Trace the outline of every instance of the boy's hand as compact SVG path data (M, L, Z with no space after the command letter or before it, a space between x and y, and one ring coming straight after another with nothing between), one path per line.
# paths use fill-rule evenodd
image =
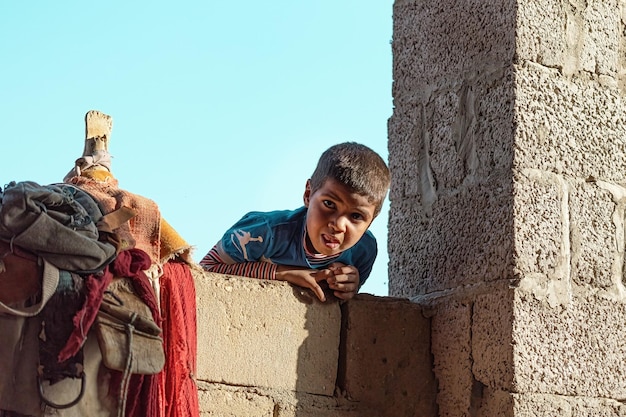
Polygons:
M276 272L276 279L278 280L287 281L298 286L311 289L322 303L327 300L323 290L318 282L323 281L327 281L332 278L333 272L329 269L320 270L301 268L283 265L279 265Z
M335 262L330 265L328 270L332 272L332 276L325 278L328 284L330 289L334 290L334 295L338 298L344 300L349 300L357 293L359 284L359 272L357 268L351 265L346 265L339 262Z

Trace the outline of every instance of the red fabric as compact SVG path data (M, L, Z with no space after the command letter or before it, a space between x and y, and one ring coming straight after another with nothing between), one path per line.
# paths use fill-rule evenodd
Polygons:
M199 417L198 390L195 380L197 353L196 300L195 286L189 265L181 262L169 261L164 266L164 272L161 278L161 304L163 308L163 331L166 361L163 374L165 395L165 417Z
M137 296L143 300L149 308L157 325L161 327L161 316L155 294L149 279L144 271L151 267L151 260L148 254L138 249L130 249L119 253L118 258L123 254L130 255L130 260L125 259L120 262L114 262L111 269L115 277L126 277L131 279L133 287Z
M103 298L104 291L109 284L113 280L113 275L107 266L101 276L94 274L86 276L84 280L85 300L83 307L75 314L72 321L74 328L63 348L59 351L58 362L61 363L70 358L76 355L83 345L87 336L87 332L91 327L95 319Z
M130 249L119 253L115 260L104 270L102 276L90 275L85 279L86 291L86 300L84 306L73 318L75 329L58 356L60 361L74 356L84 342L87 332L95 320L105 289L115 276L132 278L134 287L138 294L152 310L156 323L162 326L166 362L162 372L155 375L131 375L127 396L126 417L199 417L198 391L195 380L197 352L196 303L195 285L188 264L172 260L165 264L160 280L163 317L159 315L155 297L147 277L143 271L151 265L150 257L140 249ZM113 391L119 389L122 373L111 371L111 387Z
M156 375L132 375L127 396L126 417L199 417L198 391L195 381L197 352L196 301L195 286L188 264L172 260L163 265L163 274L160 278L163 336L166 361L162 372ZM113 372L112 386L119 387L121 373Z
M74 315L73 320L74 329L65 345L59 353L58 359L60 363L74 356L81 348L96 317L106 289L112 280L114 276L133 278L133 284L137 283L136 288L142 290L143 294L137 294L147 302L153 313L160 322L160 318L154 295L150 296L143 289L145 285L150 285L148 279L143 270L148 269L151 264L150 257L144 252L138 249L129 249L118 254L111 264L106 267L101 275L95 274L87 275L84 280L85 286L85 302L82 308ZM141 284L142 279L147 284Z

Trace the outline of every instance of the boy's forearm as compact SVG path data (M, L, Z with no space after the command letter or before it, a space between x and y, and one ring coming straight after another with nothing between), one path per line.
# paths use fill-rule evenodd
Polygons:
M228 264L226 263L210 261L204 259L200 264L204 270L211 272L234 275L252 278L265 279L271 280L275 279L276 265L266 262L249 262Z
M266 262L255 261L249 262L239 262L235 261L222 251L219 242L208 252L200 262L200 266L206 271L241 276L252 278L267 279L271 280L275 279L276 265Z

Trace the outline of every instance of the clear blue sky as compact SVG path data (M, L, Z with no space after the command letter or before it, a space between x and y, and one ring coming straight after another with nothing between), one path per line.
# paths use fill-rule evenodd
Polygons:
M113 157L113 171L122 188L155 200L164 218L195 248L194 259L199 260L229 226L250 210L292 209L301 206L304 185L322 151L333 144L349 140L361 142L376 150L387 161L387 120L392 114L391 36L393 0L361 1L346 0L202 1L128 1L89 2L69 1L0 2L0 116L1 148L0 183L29 180L45 184L60 181L83 151L85 112L96 109L113 116L113 130L109 150ZM379 242L380 253L371 276L362 291L387 296L387 204L371 228Z

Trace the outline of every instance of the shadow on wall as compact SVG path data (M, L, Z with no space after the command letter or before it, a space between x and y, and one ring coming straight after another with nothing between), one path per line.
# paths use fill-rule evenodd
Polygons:
M292 286L291 289L295 299L302 303L304 315L303 323L305 336L297 350L296 367L296 378L295 401L293 414L287 410L281 410L280 416L286 415L295 417L332 416L350 415L349 411L355 407L344 399L335 395L340 394L336 387L340 357L339 352L341 333L341 311L339 305L330 292L326 291L327 302L321 303L310 290Z
M297 406L295 417L327 416L332 417L411 417L416 416L433 417L437 416L436 396L437 388L432 370L433 366L430 350L430 320L424 317L421 307L404 299L359 294L354 299L340 304L334 302L340 309L340 322L336 323L328 313L335 315L334 306L325 306L321 308L307 308L305 325L310 334L299 349L298 360ZM325 396L332 395L321 408L320 396L309 396L316 385L321 383ZM339 329L339 344L336 356L328 342L335 341ZM330 391L325 384L332 380L336 381ZM332 357L337 360L334 364L328 360ZM322 346L322 351L310 352Z

